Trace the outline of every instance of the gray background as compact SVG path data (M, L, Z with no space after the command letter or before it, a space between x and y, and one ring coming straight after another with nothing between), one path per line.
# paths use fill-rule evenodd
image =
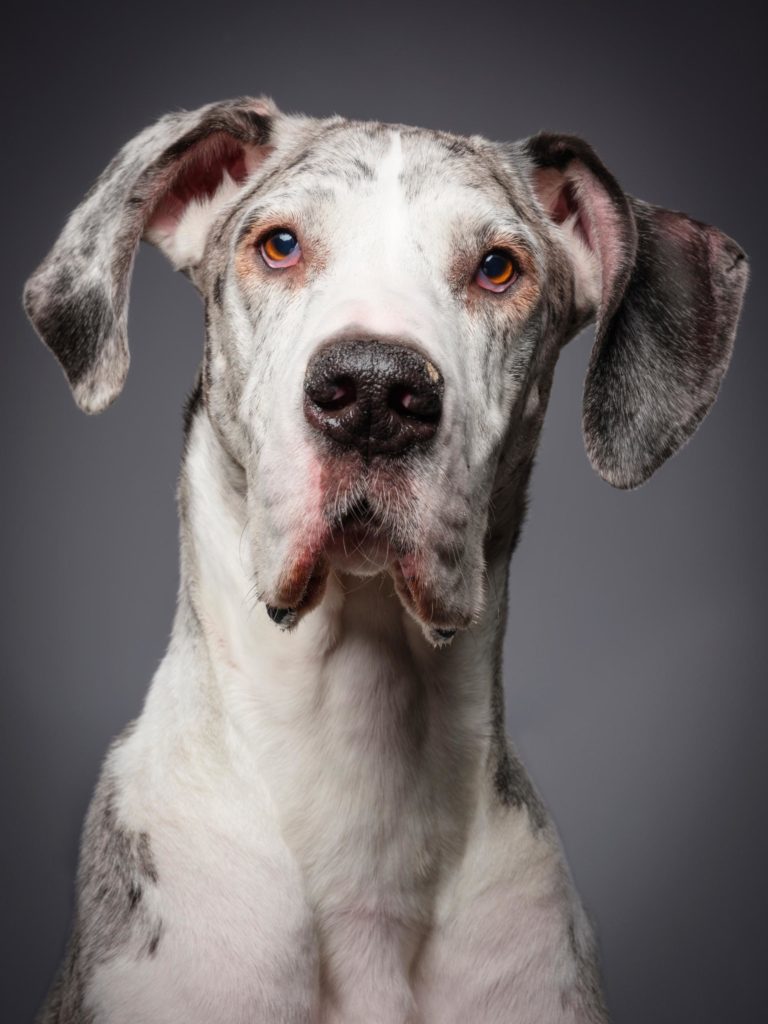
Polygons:
M175 482L181 447L181 406L201 352L202 312L193 288L151 249L142 251L136 268L130 321L134 365L118 404L95 421L78 413L55 364L25 322L18 303L23 280L48 249L65 217L120 145L163 112L249 92L269 92L285 109L391 120L514 139L544 127L577 132L590 140L629 192L717 224L736 238L752 257L753 277L734 359L719 402L693 442L638 493L614 492L590 471L580 438L580 395L591 336L577 339L562 356L533 485L531 515L514 563L506 668L509 728L560 827L578 886L600 929L608 997L617 1024L743 1022L766 1019L766 713L765 372L766 272L764 32L744 3L578 5L554 2L378 5L231 4L221 0L206 5L51 3L6 8L2 58L4 97L2 296L4 315L0 409L2 504L2 886L2 1021L29 1021L59 959L70 916L78 831L107 741L136 713L168 638L177 581Z

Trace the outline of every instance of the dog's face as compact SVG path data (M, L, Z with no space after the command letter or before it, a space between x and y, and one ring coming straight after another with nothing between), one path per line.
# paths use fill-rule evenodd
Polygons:
M530 415L540 419L539 380L553 363L550 351L571 309L572 273L525 181L508 167L491 145L412 129L331 121L276 124L270 137L270 152L242 187L228 186L224 207L214 200L205 249L197 248L199 209L168 238L174 259L193 268L207 300L209 339L204 382L206 408L246 475L260 593L276 609L302 609L319 597L328 567L360 573L392 571L404 601L423 623L445 630L466 626L482 607L483 547L491 492L513 409L529 400ZM557 279L557 302L548 301L547 283Z
M640 483L690 435L712 401L728 360L747 270L737 245L715 229L627 198L587 145L567 137L541 136L511 147L408 127L282 116L266 101L239 101L165 119L128 145L96 184L27 288L27 310L62 363L82 407L95 412L116 396L126 372L125 301L133 251L142 234L190 276L206 298L207 336L199 403L244 478L256 587L275 619L286 626L321 598L328 570L392 573L404 604L437 644L481 614L487 542L515 527L558 351L580 326L597 316L598 335L585 394L585 431L591 459L605 478L622 487Z

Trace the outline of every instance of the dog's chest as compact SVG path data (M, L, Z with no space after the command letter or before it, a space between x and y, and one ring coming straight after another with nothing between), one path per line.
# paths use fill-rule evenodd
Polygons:
M539 979L553 980L552 962L569 964L567 907L560 890L559 859L550 844L533 837L525 811L504 814L490 795L480 734L487 725L471 697L472 688L410 687L399 672L361 675L359 660L346 651L347 676L283 681L283 701L255 707L240 695L239 714L188 729L154 698L136 730L114 759L120 827L149 837L156 881L145 883L141 911L160 940L153 944L135 928L119 951L96 968L88 989L96 1021L112 1024L252 1024L263 1019L275 1024L432 1024L471 1019L473 999L498 986L495 970L538 1001ZM542 1004L544 1016L520 1016L522 1024L571 1019L547 1016L552 1001ZM557 1002L569 978L555 978ZM508 1004L510 994L498 988L499 1007ZM535 935L541 947L532 952L529 935Z
M143 898L152 920L161 922L160 940L152 956L138 940L100 966L94 975L90 1000L110 1024L135 1024L139 1019L161 1024L249 1024L266 1019L275 1024L432 1024L470 1020L472 1002L494 986L495 971L513 981L516 1001L524 992L527 1006L538 1006L540 982L562 984L552 971L558 960L568 973L567 921L558 887L559 868L552 848L533 838L522 814L514 828L484 821L470 829L462 863L439 862L421 830L364 870L366 847L360 846L358 866L339 849L339 865L328 865L332 844L322 845L315 862L303 862L286 841L269 792L229 780L225 791L187 790L181 809L171 778L165 793L172 799L163 816L156 814L152 842L158 884L147 887ZM509 1004L512 992L498 991L499 1007ZM539 1024L543 1017L520 1015L521 1024ZM413 883L413 867L421 869L422 881ZM421 851L423 862L404 862ZM410 819L402 820L399 831L408 832Z
M345 649L342 668L330 660L326 677L282 680L282 700L243 701L237 730L230 727L212 743L216 727L168 742L177 727L156 700L118 758L123 820L134 832L149 832L158 880L144 895L146 910L163 925L155 954L126 963L120 956L101 971L98 990L120 1000L121 977L130 991L141 976L142 1000L169 1000L168 1022L195 1020L201 1006L207 1024L253 1022L253 1007L276 1002L275 1021L369 1020L370 1005L382 1006L383 1020L407 1021L413 1005L411 970L432 928L437 892L461 856L477 791L480 755L475 735L486 723L468 696L432 692L408 678L408 666L372 672L370 651ZM179 1005L187 1016L178 1019L170 1008Z
M403 1004L392 1019L403 1019L412 998L409 985L411 967L432 926L436 895L442 881L453 871L463 849L476 800L483 746L476 737L486 731L486 710L458 686L448 695L416 678L409 660L376 657L369 646L346 645L342 657L326 659L323 672L292 692L267 719L257 747L260 770L273 800L279 830L297 863L316 927L321 989L329 1002L340 1000L346 1007L356 990L369 1008L372 1002Z

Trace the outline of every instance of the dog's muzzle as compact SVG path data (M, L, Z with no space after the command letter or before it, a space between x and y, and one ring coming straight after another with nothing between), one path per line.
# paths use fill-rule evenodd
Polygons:
M341 449L354 449L367 459L377 456L397 456L417 445L423 445L434 437L441 417L444 383L440 371L422 355L409 346L372 339L339 341L319 349L309 361L304 382L304 410L307 421L318 433Z

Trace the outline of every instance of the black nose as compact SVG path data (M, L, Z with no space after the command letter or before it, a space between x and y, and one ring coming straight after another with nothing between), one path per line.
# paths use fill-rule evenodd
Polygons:
M439 422L442 408L443 380L439 370L412 348L399 344L374 340L348 340L324 347L311 358L306 371L304 409L307 420L315 429L341 446L357 449L367 458L377 455L397 455L414 445L425 443L433 437Z

